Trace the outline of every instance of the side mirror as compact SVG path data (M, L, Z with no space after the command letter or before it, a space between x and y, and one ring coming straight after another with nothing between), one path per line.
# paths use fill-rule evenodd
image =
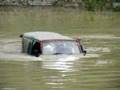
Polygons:
M80 45L80 50L83 54L85 56L87 52L86 49L85 51L82 45Z
M84 57L86 55L87 51L85 49L83 52Z
M24 36L22 34L18 37L22 38Z
M84 56L86 55L87 51L85 50L84 49L82 45L80 44L80 40L82 39L78 38L76 40L79 44L80 51L82 52Z

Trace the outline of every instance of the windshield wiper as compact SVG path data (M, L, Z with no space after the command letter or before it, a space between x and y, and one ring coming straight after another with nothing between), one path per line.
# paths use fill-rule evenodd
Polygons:
M61 53L57 52L58 53L54 53L54 55L64 54L65 53Z
M64 54L67 55L72 55L74 53L62 53L56 52L58 53L54 53L54 55Z

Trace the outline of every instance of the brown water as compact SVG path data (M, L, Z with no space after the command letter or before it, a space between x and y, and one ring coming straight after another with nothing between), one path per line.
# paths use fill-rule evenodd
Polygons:
M62 55L50 56L41 56L38 58L27 55L21 53L21 40L19 39L1 39L0 42L0 90L119 90L120 88L120 73L119 69L120 67L119 63L120 61L115 57L108 56L114 52L112 51L116 48L111 48L116 45L115 42L119 41L119 37L108 39L108 38L101 41L101 37L98 36L97 39L91 39L84 36L84 42L86 46L86 51L87 49L88 53L86 56L66 56ZM101 47L100 43L106 43L105 47ZM114 43L113 42L112 47L110 46L111 40L114 40Z

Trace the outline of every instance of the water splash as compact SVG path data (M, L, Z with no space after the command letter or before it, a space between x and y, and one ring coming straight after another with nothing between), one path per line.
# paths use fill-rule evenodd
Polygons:
M1 60L5 60L20 61L30 61L33 60L31 61L41 60L41 58L39 58L32 56L22 53L21 52L21 40L19 39L1 39L0 42L0 58Z
M21 53L21 40L19 39L0 39L0 59L2 60L6 60L21 61L41 61L43 58L43 60L46 59L50 60L48 59L51 57L47 56L49 58L45 58L41 56L40 57L36 57L28 55L24 53ZM94 57L99 57L99 55L95 54L87 54L86 56L80 55L79 54L79 58L87 58ZM68 60L69 61L73 60L78 59L78 57L70 57L72 56L65 58L67 59L56 58L54 58L58 60L58 61L62 60L66 60L67 61ZM90 50L89 48L88 50Z

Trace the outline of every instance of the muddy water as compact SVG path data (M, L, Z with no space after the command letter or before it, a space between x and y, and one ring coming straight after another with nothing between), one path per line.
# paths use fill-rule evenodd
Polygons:
M91 36L83 36L81 37L85 40L83 42L87 51L87 55L85 56L81 55L73 56L60 55L48 56L41 56L38 58L24 54L21 53L21 40L17 38L5 39L0 39L0 90L119 90L120 88L120 73L119 69L120 67L119 63L120 63L119 59L119 55L116 50L120 50L119 45L120 38L118 37L113 36L109 35L101 36L89 35Z
M17 38L18 39L11 38L13 39L1 39L0 42L0 58L2 59L11 60L9 59L13 60L20 59L21 62L21 59L30 59L34 61L37 60L41 60L45 58L41 58L41 56L38 58L36 58L36 57L21 53L21 39ZM93 51L93 52L97 51L101 51L102 50L103 52L106 51L104 52L109 51L107 52L111 51L107 48L97 47L88 47L86 50L89 52ZM91 54L87 54L86 56L80 55L80 58L97 57L100 55L93 53Z

